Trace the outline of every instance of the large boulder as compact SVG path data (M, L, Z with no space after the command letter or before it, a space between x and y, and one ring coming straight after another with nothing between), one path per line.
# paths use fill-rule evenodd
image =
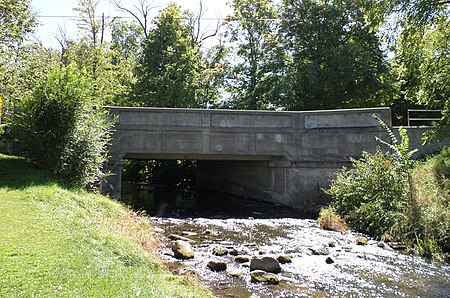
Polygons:
M281 271L281 267L279 261L272 257L264 257L261 259L255 258L250 261L250 271L261 270L266 272L275 273L280 273Z
M275 285L279 283L279 279L278 278L275 274L266 272L261 270L257 270L250 273L252 282L262 283L273 284Z
M190 259L194 258L194 251L192 246L189 242L181 240L178 240L173 243L172 248L175 258L180 259Z
M219 272L220 271L225 271L227 268L227 264L225 262L221 261L214 261L212 260L207 263L207 268L213 271Z

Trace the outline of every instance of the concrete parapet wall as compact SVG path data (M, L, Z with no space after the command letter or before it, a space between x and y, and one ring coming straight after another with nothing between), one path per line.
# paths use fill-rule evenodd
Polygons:
M331 175L336 169L348 164L349 157L359 157L362 151L374 152L379 143L375 139L375 135L387 140L387 134L373 117L374 113L390 126L391 113L389 108L292 112L216 110L147 108L132 108L110 107L110 113L118 117L110 150L110 157L105 168L115 174L103 182L103 191L115 197L120 197L120 176L122 161L126 158L149 159L194 159L199 161L198 174L199 183L212 188L237 195L251 197L289 206L300 206L305 199L320 193L320 188L327 186ZM415 146L422 131L411 131L411 145Z

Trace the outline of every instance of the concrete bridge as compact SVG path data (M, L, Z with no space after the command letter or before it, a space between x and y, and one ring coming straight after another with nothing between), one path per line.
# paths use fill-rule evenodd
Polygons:
M293 207L300 207L321 193L319 188L328 186L330 176L337 169L349 164L349 157L359 157L362 151L373 152L380 144L375 141L375 136L387 137L385 132L371 115L375 114L390 126L391 122L390 108L385 108L292 112L217 110L109 107L110 112L118 117L108 159L105 170L113 173L102 182L102 192L119 199L121 192L121 175L124 159L189 159L198 161L197 178L199 184L216 190ZM412 147L420 145L423 129L409 130Z

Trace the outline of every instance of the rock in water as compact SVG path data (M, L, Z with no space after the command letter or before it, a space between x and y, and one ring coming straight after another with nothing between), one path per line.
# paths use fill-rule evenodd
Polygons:
M225 262L219 261L209 261L207 265L207 268L213 271L225 271L227 268L227 266Z
M279 283L279 279L278 278L275 274L266 272L261 270L256 270L252 272L251 273L251 281L254 282L259 282L264 283L273 284L275 285Z
M190 259L194 258L194 251L192 246L189 242L181 240L178 240L174 242L172 246L172 250L174 253L175 258L180 259Z
M291 256L285 255L278 255L276 258L280 264L282 264L291 263L292 261L293 260L289 257Z
M174 240L180 240L192 243L196 242L195 241L189 238L175 234L171 234L170 236L169 234L169 239Z
M245 255L239 255L234 258L235 262L240 263L245 263L250 261L251 260L251 256Z
M231 256L235 256L239 255L238 251L234 248L229 248L228 250L228 254L233 255Z
M228 275L232 277L239 277L243 275L245 273L241 270L237 269L231 269L227 271L227 275Z
M326 259L326 263L329 264L335 263L334 262L334 261L331 257L327 257Z
M368 241L369 240L365 237L361 236L356 239L356 244L359 245L367 245Z
M310 252L314 255L329 255L329 251L325 248L323 247L321 247L317 249L309 248Z
M223 256L229 253L228 252L226 249L219 247L214 247L212 253L214 255L219 256Z
M389 242L387 243L392 249L397 250L406 250L407 248L407 247L404 243L398 242Z
M266 272L275 273L279 273L281 272L281 268L280 264L275 258L271 257L262 257L264 258L260 259L255 258L250 261L250 271L261 270Z

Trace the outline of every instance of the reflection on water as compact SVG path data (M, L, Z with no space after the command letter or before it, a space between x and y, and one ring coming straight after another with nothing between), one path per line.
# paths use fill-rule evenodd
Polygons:
M356 245L357 234L344 234L322 230L314 220L302 219L295 211L269 204L247 200L215 193L199 194L188 192L182 193L164 190L160 187L127 189L128 194L124 194L124 198L137 207L147 210L149 215L159 215L153 218L156 226L163 230L164 235L185 234L194 241L195 259L187 261L180 261L172 258L170 248L164 251L164 257L171 268L179 272L188 267L198 272L203 282L219 297L248 297L253 294L263 297L450 297L450 267L444 264L432 262L410 255L402 254L387 247L379 247L377 241L371 241L365 246ZM282 272L278 275L281 280L279 286L250 283L249 269L234 262L234 256L228 255L221 257L214 256L211 251L215 247L234 249L240 254L255 256L286 254L292 258L292 263L282 265ZM207 261L217 259L227 262L228 269L235 268L245 272L241 277L230 277L224 272L213 272L206 269ZM328 255L317 255L313 253L319 248L326 248ZM325 262L327 256L334 260L333 265Z

